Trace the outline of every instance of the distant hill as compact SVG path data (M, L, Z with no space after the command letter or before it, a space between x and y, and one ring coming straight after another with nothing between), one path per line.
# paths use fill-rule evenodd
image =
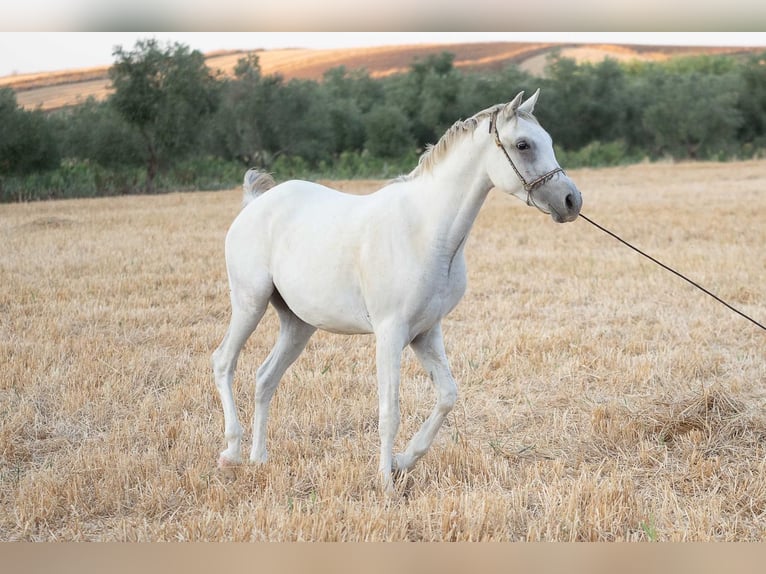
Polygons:
M257 53L264 75L278 73L287 78L320 79L326 70L343 65L348 69L366 69L374 78L407 71L413 60L446 51L455 54L455 66L460 69L483 70L500 69L512 63L534 74L542 74L548 57L555 51L578 61L597 62L609 57L621 61L660 61L679 56L710 54L737 54L762 53L766 48L738 48L631 46L597 44L507 43L484 43L417 45L318 50L298 48L294 49L214 52L206 55L208 66L225 74L231 74L238 60L249 53ZM31 109L53 110L79 104L89 97L104 99L111 91L107 66L34 74L23 74L0 77L0 87L10 87L15 89L19 105Z

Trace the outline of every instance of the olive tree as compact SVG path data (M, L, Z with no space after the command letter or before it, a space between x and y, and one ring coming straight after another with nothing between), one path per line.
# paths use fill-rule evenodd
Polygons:
M116 60L109 72L115 92L111 98L111 103L126 121L137 128L144 142L147 170L147 192L154 192L154 179L164 162L177 160L193 151L200 140L200 126L203 119L216 109L218 84L205 63L204 56L199 52L177 43L163 47L154 39L138 41L132 50L127 51L120 46L116 47L113 53Z

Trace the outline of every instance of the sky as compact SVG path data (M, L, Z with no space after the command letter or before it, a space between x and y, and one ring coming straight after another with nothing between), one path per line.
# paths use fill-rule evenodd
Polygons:
M216 50L243 49L313 48L319 49L428 43L486 42L504 41L533 42L645 44L650 45L763 46L766 51L766 32L761 32L0 32L0 76L96 66L109 65L113 62L112 50L118 45L131 49L138 39L155 38L162 42L179 42L204 53Z

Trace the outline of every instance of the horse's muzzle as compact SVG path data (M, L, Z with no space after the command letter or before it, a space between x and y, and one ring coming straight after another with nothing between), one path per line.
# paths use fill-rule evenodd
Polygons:
M582 197L580 192L573 184L569 184L569 189L565 190L549 203L552 219L558 223L570 222L576 219L579 215L582 205Z

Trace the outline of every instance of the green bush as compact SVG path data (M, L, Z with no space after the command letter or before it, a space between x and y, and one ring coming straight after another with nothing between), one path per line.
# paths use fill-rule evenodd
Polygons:
M118 195L136 193L142 189L145 176L141 168L129 168L118 170L108 169L86 160L64 160L56 170L34 173L24 176L8 176L0 178L0 201L25 201Z
M86 160L65 160L58 169L23 176L8 176L0 178L0 201L26 201L119 195L144 193L146 173L141 167L117 169L104 167ZM245 170L240 164L215 158L203 158L196 160L185 160L158 175L155 191L159 193L181 190L223 189L235 187L240 184Z
M161 192L174 191L190 191L228 189L241 185L243 175L246 170L239 162L230 161L210 156L200 158L188 159L178 162L165 171L160 173L157 178L157 191Z

